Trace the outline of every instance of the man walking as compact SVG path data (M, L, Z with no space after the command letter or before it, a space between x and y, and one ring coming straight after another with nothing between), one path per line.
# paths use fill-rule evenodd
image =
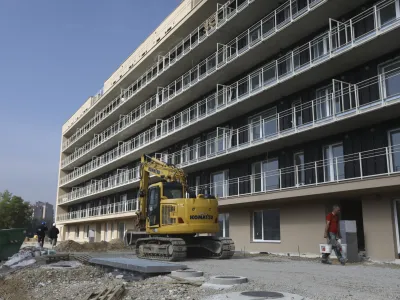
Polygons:
M56 246L59 232L59 230L56 226L56 222L55 224L54 222L50 230L49 231L49 236L50 242L53 248Z
M340 208L338 205L334 205L331 213L326 216L326 224L325 229L324 236L327 240L328 244L331 244L334 251L338 259L342 265L345 265L345 260L342 255L342 248L338 240L340 237L339 216L340 212ZM324 253L322 256L322 263L331 264L331 262L329 259L330 253Z
M45 232L49 230L48 229L46 225L46 222L43 221L39 227L37 229L38 242L40 247L43 248L45 235Z

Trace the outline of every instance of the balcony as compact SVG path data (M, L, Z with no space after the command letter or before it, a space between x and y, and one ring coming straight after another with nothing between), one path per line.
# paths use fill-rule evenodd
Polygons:
M268 201L305 198L310 199L322 196L326 197L332 195L347 195L357 193L388 192L400 189L399 181L400 169L400 144L389 147L381 148L312 162L286 168L277 169L222 181L190 188L193 191L197 193L218 195L220 206ZM371 165L380 165L376 168L371 168Z
M373 58L389 52L398 47L396 37L398 33L400 16L396 16L388 23L382 25L377 21L373 23L377 26L359 36L352 30L352 35L342 34L355 26L364 18L377 18L383 8L377 5L344 23L337 24L332 21L331 30L306 44L298 48L277 60L270 63L230 86L217 86L217 92L206 100L215 98L215 106L202 115L198 110L196 118L192 120L184 116L185 112L178 114L182 120L170 130L164 131L165 121L164 121L129 141L108 152L100 157L94 157L91 162L77 169L60 179L60 186L71 187L78 182L116 168L128 162L140 158L139 151L150 153L201 132L218 124L229 120L231 115L244 114L267 104L278 100L284 96L298 91L311 85ZM384 49L378 46L382 42L386 43ZM318 67L318 72L309 72ZM361 45L368 45L368 47L361 47ZM268 91L268 98L264 97ZM163 138L168 136L168 140ZM244 101L249 99L253 101Z
M216 128L215 137L172 154L156 154L156 158L182 168L187 172L192 172L266 152L266 147L268 151L318 138L363 126L390 119L398 116L397 110L400 105L400 89L392 83L400 82L400 67L390 71L356 84L352 84L337 80L333 80L331 85L324 89L322 96L313 100L277 114L271 114L260 120L238 129ZM137 187L140 179L138 167L128 170L118 170L119 174L103 180L94 181L88 186L76 189L69 193L59 197L58 204L64 204L72 202L85 201L132 188ZM381 91L378 98L363 104L371 88ZM336 126L339 121L341 126Z
M161 119L165 115L172 113L181 107L192 101L192 95L202 93L206 90L214 88L216 81L224 81L260 62L262 60L290 44L295 40L307 35L316 27L324 25L330 14L338 15L351 7L334 5L334 9L330 7L332 1L325 4L327 0L318 0L308 1L306 6L297 8L293 5L296 1L290 0L238 36L226 45L219 45L217 51L165 88L159 88L158 93L139 106L106 129L62 161L61 167L66 170L70 170L86 161L91 156L98 155L118 142L144 129L157 119ZM123 99L130 99L132 96L128 89L123 92ZM283 39L278 33L289 35L291 39ZM309 18L303 18L308 14L314 22L308 22ZM350 5L356 5L358 1L353 1ZM248 50L259 49L254 53ZM271 40L272 45L264 42ZM239 69L237 65L244 63ZM289 26L294 23L298 26Z
M184 149L172 154L156 154L157 158L185 169L186 172L192 172L264 153L316 139L391 119L399 116L400 100L400 88L395 84L400 81L400 67L390 71L356 84L347 83L342 81L333 80L331 85L322 89L319 97L311 101L294 107L280 113L270 113L257 121L237 129L223 128L217 128L211 138L206 141ZM366 95L373 97L369 91L370 87L380 92L376 99L372 99L366 103Z
M87 141L86 135L94 134L94 128L98 131L108 127L113 121L107 116L114 114L123 113L137 105L149 96L157 87L167 85L170 81L170 77L175 78L179 76L182 69L189 69L193 64L193 57L203 57L205 52L209 52L210 45L216 45L217 42L227 42L242 28L250 26L254 19L261 17L264 12L272 9L278 4L277 0L264 1L260 0L229 0L223 5L218 5L217 11L215 12L189 35L178 43L175 47L164 56L159 56L156 62L141 75L137 74L136 80L132 83L120 87L126 90L115 97L115 99L109 104L104 101L98 101L97 108L98 112L89 120L88 115L83 116L81 121L86 116L86 124L84 124L67 140L63 144L62 151L70 151L71 147L78 147ZM243 16L244 9L255 18L250 18ZM222 32L219 29L223 27L226 29ZM236 22L230 22L233 18Z
M138 211L139 207L139 201L136 199L129 199L131 200L122 201L118 203L111 204L95 207L89 208L67 213L57 215L57 221L63 224L81 221L93 221L99 219L101 220L110 219L114 220L115 218L122 217L130 216Z

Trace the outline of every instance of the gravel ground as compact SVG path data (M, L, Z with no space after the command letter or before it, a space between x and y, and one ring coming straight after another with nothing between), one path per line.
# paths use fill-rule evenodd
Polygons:
M190 268L203 271L206 279L215 275L229 275L244 276L249 278L249 283L236 286L231 289L223 291L181 283L165 276L159 276L140 281L130 281L126 274L122 275L116 271L104 270L86 265L75 269L48 269L43 266L32 266L0 279L0 298L21 300L30 299L55 300L80 299L90 291L94 291L107 285L125 284L126 292L123 300L170 300L174 299L185 300L202 300L211 295L239 291L246 291L261 290L283 292L301 295L312 300L348 299L361 300L383 300L400 299L400 266L365 263L359 264L349 264L344 267L340 265L322 265L318 260L268 256L256 256L247 258L235 257L230 260L189 260L184 263ZM133 255L125 254L126 258Z
M232 275L249 277L250 283L239 286L233 290L258 290L275 291L296 294L315 300L334 300L341 299L364 300L377 300L400 299L400 266L392 265L384 265L367 263L340 265L323 265L317 260L267 256L243 258L236 257L230 260L208 260L186 261L188 268L204 271L206 276L223 275ZM204 295L210 294L204 291Z

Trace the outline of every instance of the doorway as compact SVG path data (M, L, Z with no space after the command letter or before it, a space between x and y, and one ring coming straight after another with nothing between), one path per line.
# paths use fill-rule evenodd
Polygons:
M341 215L340 220L354 220L356 221L358 248L359 251L365 251L365 244L364 231L363 222L362 205L362 201L359 199L347 199L345 200L341 200L339 203L341 210Z

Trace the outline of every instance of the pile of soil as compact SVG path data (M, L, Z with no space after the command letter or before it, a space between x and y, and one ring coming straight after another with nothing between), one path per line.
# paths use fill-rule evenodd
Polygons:
M92 243L84 242L82 245L83 248L82 251L92 252L107 251L108 249L108 243L104 241L100 241L102 242L96 242Z
M126 249L125 245L123 241L119 239L112 239L108 244L108 250L122 250Z
M59 252L79 252L84 251L83 245L71 240L66 240L68 241L63 241L58 244L55 248L56 251Z

